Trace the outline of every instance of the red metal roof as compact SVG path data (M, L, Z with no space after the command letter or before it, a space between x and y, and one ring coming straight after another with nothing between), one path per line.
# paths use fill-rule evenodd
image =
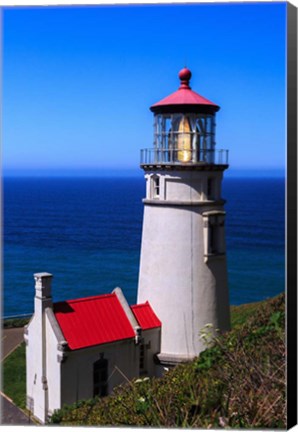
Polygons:
M135 317L139 324L143 331L144 330L150 329L152 328L161 327L161 322L155 314L150 305L148 301L145 303L131 306L131 308L135 316Z
M70 349L74 350L88 347L96 345L134 337L135 333L116 295L112 294L103 295L60 302L54 304L54 312L57 320Z
M164 112L169 111L169 112L180 110L185 109L189 110L215 112L219 110L219 106L190 89L192 88L189 85L189 81L191 77L191 73L186 67L180 71L179 76L181 83L179 89L175 92L166 97L160 101L154 104L150 107L151 111L156 112Z

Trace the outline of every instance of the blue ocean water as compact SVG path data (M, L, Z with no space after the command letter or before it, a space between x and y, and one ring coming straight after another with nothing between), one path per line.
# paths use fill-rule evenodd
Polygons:
M3 214L4 240L3 315L8 316L33 312L34 282L33 273L46 271L53 274L53 297L56 301L110 292L117 286L121 286L130 304L136 302L143 209L142 199L145 195L145 182L142 177L112 178L16 178L3 179L4 210ZM238 304L261 300L276 295L284 290L285 278L285 218L284 179L228 178L223 181L223 197L227 199L226 208L227 213L226 228L230 300L231 304Z

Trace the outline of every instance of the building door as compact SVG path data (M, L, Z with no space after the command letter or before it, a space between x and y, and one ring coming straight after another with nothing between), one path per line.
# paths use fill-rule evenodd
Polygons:
M108 360L103 358L101 358L93 364L93 397L98 396L106 396L108 393L108 386L107 382L108 376Z

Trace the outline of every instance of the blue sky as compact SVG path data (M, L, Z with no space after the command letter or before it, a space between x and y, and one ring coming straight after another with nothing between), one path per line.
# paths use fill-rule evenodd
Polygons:
M192 72L191 88L222 107L217 116L217 148L230 149L230 173L254 171L261 173L281 172L285 166L286 102L286 3L215 4L173 5L66 7L25 7L5 8L3 15L3 174L100 174L138 171L140 148L153 147L153 115L149 110L149 106L176 90L179 86L178 71L186 65Z

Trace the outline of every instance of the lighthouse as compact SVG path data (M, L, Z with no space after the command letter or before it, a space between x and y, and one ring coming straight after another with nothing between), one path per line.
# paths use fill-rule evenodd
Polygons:
M144 171L146 182L146 195L143 200L144 210L138 291L138 303L149 302L162 323L161 350L158 358L161 365L172 365L192 359L205 349L200 333L206 324L211 324L214 330L227 331L230 326L230 320L225 237L225 201L222 197L222 183L224 170L228 168L228 150L216 150L216 114L220 107L192 90L190 86L191 70L184 68L179 72L180 84L178 90L150 107L154 115L154 148L141 150L141 167Z

